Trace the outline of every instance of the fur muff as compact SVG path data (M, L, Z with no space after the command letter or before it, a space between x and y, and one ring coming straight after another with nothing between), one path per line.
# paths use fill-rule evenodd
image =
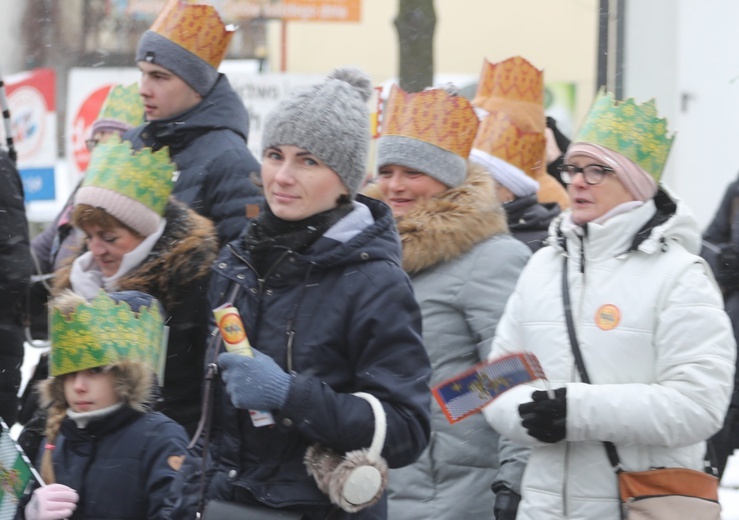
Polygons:
M457 187L449 189L427 200L417 203L406 215L396 220L401 239L403 254L403 269L410 274L414 274L439 263L446 262L458 257L470 250L477 244L495 235L509 232L505 211L498 201L491 176L479 166L470 163L464 183ZM376 182L367 186L362 192L367 196L385 201Z
M357 512L378 502L387 487L388 479L388 464L382 456L371 457L368 448L349 452L343 457L327 447L315 444L309 447L305 454L304 461L309 475L313 476L319 489L328 496L332 503L349 513ZM358 500L351 498L357 494L347 488L354 488L362 498Z

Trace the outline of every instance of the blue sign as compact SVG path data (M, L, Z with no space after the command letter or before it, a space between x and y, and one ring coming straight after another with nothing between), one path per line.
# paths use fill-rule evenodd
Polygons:
M25 202L40 201L55 201L55 188L54 167L47 167L45 168L21 168L19 171L22 181L25 194Z

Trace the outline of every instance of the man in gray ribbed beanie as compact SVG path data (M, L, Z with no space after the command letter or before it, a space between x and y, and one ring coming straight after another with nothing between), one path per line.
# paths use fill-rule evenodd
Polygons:
M219 78L218 68L225 55L235 29L231 26L224 25L216 8L206 3L184 3L177 0L169 0L149 30L144 33L139 42L136 54L136 62L145 62L161 66L179 77L203 98L209 92Z
M372 91L370 79L358 69L341 68L333 71L324 82L299 90L283 101L267 116L262 137L262 152L273 146L290 145L305 149L315 155L337 174L348 189L353 199L366 177L366 165L370 140L370 122L368 104Z

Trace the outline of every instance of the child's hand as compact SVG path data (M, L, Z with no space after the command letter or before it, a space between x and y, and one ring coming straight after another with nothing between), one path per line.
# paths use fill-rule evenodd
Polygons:
M67 486L55 483L39 488L35 490L29 503L25 510L25 516L27 520L61 520L70 517L76 508L79 497L75 490Z

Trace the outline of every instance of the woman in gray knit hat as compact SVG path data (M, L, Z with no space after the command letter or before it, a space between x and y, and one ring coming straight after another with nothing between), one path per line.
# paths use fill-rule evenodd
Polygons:
M364 191L388 203L396 219L403 246L403 268L409 275L423 315L423 338L433 369L432 386L466 370L486 358L502 311L530 254L529 249L509 234L505 213L497 199L491 177L487 172L467 160L479 123L473 107L450 87L411 94L395 87L390 94L383 115L383 129L378 144L378 180ZM499 436L486 422L481 414L472 415L459 424L449 424L438 404L432 403L432 444L413 465L389 472L389 513L393 520L425 519L444 520L493 518L494 500L497 519L515 518L517 502L501 493L497 500L489 488L493 482L503 482L508 489L517 488L517 463L515 459L498 455Z
M215 264L209 299L212 309L229 303L239 311L245 333L253 348L253 358L224 351L223 342L217 336L208 352L208 361L219 368L210 402L214 420L202 435L209 471L201 477L203 450L194 451L184 463L174 518L191 518L198 507L205 509L204 518L221 518L223 508L236 506L270 512L278 509L286 518L319 519L387 519L385 488L388 467L401 467L414 461L427 445L429 434L429 363L421 339L420 313L408 278L400 266L400 247L394 220L386 204L356 194L364 179L370 138L368 102L371 92L370 80L355 69L337 69L322 83L297 92L280 104L268 117L264 130L261 178L266 204L239 239L225 247ZM226 339L235 329L225 330Z

